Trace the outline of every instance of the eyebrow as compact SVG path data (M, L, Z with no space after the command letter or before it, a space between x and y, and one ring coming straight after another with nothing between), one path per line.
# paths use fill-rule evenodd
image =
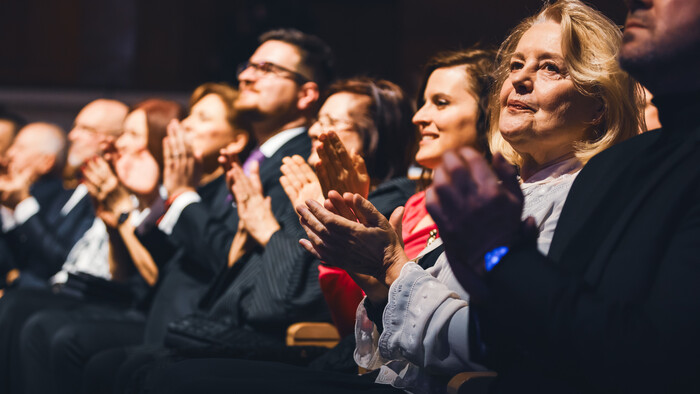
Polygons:
M564 61L564 57L561 55L550 52L544 52L538 53L537 59L539 60L546 59L554 59ZM526 57L520 52L514 52L511 57L512 58L524 59Z

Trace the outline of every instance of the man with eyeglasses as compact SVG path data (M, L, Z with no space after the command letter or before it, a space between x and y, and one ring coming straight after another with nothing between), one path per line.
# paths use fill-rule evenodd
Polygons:
M217 343L235 347L243 342L249 347L257 343L263 347L281 341L288 326L297 321L328 319L327 311L317 279L318 260L298 247L298 238L304 235L296 214L279 181L283 157L298 155L308 157L312 145L306 131L316 111L320 92L331 80L331 51L319 38L291 29L269 31L260 37L260 45L247 62L239 67L239 96L234 105L238 114L248 125L258 144L241 167L232 162L233 169L228 172L234 194L239 220L239 230L233 241L228 268L220 274L200 303L200 313L171 324L166 342L174 343L187 336L190 345ZM186 328L207 326L212 329L196 333ZM244 187L240 185L260 185L262 193L254 187ZM261 209L268 199L271 209ZM239 244L241 249L234 253Z
M122 133L122 125L128 109L123 103L115 100L97 99L87 104L78 114L68 137L70 144L66 166L64 174L67 182L77 182L79 177L76 172L86 161L100 153L100 145L110 139L115 140Z
M232 171L237 171L235 191L241 183L260 185L256 195L235 194L236 219L239 223L236 235L229 231L237 226L223 226L210 219L210 214L195 192L191 191L175 196L158 227L171 222L173 234L185 228L197 228L206 234L211 248L215 247L214 239L229 238L232 251L214 251L229 257L229 261L216 262L224 266L200 303L200 310L195 315L170 323L166 337L159 346L153 340L142 346L112 349L94 355L84 369L83 388L90 392L100 392L128 382L133 372L144 370L146 364L162 358L165 350L157 347L179 348L184 345L190 348L218 344L228 347L243 344L248 349L257 345L283 344L284 332L295 321L328 319L328 315L317 278L318 260L297 246L297 240L303 234L296 213L279 182L282 157L296 155L309 156L311 144L306 131L315 112L320 92L331 79L331 51L319 38L291 29L267 32L260 37L260 45L248 61L239 68L239 96L234 105L237 118L249 128L257 144L242 167L230 159L224 167L234 167L228 174L233 181ZM238 259L230 259L240 237L246 238ZM259 215L259 205L270 203L273 215ZM173 145L171 155L184 155ZM223 149L221 161L229 157Z

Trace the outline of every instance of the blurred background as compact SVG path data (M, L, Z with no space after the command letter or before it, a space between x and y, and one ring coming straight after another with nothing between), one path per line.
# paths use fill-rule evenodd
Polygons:
M78 110L90 100L100 97L116 98L131 104L150 95L171 98L186 104L189 94L198 84L209 81L226 81L235 84L235 67L248 58L257 45L257 36L264 31L278 27L292 27L321 36L334 50L338 76L368 75L393 80L414 96L423 63L436 51L470 46L476 43L497 46L515 24L540 9L543 0L497 0L485 1L429 0L197 0L0 0L0 103L31 121L51 121L69 129ZM622 0L588 1L618 24L623 24L626 11Z

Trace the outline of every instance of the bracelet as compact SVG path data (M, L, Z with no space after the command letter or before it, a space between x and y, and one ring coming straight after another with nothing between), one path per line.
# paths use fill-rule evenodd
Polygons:
M486 272L490 272L501 260L504 256L508 253L509 249L507 246L502 246L493 249L485 254L484 258L485 260L485 268Z

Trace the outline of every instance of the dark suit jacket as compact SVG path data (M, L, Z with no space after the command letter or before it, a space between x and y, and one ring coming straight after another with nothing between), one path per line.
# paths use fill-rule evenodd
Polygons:
M279 181L282 157L298 154L306 158L310 152L310 139L303 133L287 142L271 157L264 160L260 169L261 179L265 194L271 197L273 212L282 229L274 234L265 248L259 247L247 253L229 269L224 269L201 302L201 313L213 320L220 321L233 328L248 328L275 338L282 338L282 334L289 324L302 320L316 320L327 319L328 315L317 278L319 261L298 245L298 239L304 236L297 216Z
M498 389L502 392L697 392L699 381L696 376L700 368L700 129L697 118L664 118L665 131L649 132L607 150L592 159L581 172L573 185L562 212L548 258L538 253L535 245L517 248L508 253L486 278L493 295L488 302L473 309L488 349L487 363L499 372Z
M24 223L4 235L11 249L17 266L25 276L29 275L42 280L46 280L60 270L73 246L93 224L94 218L94 212L91 202L87 196L82 199L66 214L62 214L61 210L73 193L73 190L64 190L61 179L55 178L42 178L31 187L31 193L36 199L40 207L39 212L31 217ZM23 280L20 276L17 286L22 286Z
M160 272L147 321L145 340L147 344L157 344L161 342L169 322L193 312L196 308L197 303L214 277L213 267L220 263L212 260L217 257L207 251L207 245L211 245L211 230L203 230L201 226L208 225L215 226L222 232L230 233L237 228L237 213L227 198L229 194L224 177L222 176L209 183L199 187L197 191L201 198L200 202L187 207L182 213L198 211L198 215L181 215L172 234L169 237L156 228L142 233L137 232L138 238L149 251L159 265ZM231 241L226 245L219 246L228 250Z

